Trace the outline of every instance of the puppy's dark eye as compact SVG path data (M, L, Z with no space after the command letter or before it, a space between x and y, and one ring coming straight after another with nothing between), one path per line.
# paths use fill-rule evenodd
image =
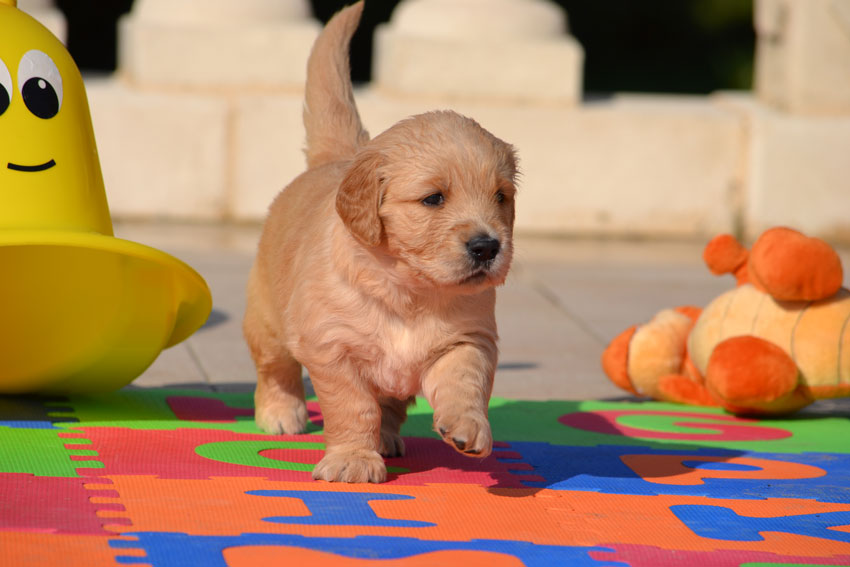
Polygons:
M421 201L424 205L428 206L433 207L439 206L443 204L445 200L443 194L438 192L430 195Z
M499 190L496 194L496 199L498 203L502 203L505 201L506 197L503 191Z

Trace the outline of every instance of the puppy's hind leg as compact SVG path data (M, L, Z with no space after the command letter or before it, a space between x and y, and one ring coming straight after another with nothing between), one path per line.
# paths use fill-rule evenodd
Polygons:
M246 310L243 322L243 334L249 349L257 371L257 386L255 392L255 423L263 431L274 434L295 434L303 432L306 426L308 415L306 407L301 365L291 354L284 344L281 332L268 317L268 313L273 312L264 299L267 295L262 285L263 279L258 276L258 269L255 264L249 279Z
M258 381L255 393L255 422L260 429L271 434L298 434L305 430L308 416L302 379L302 367L286 350L270 356L266 354L255 354L254 358L257 369Z
M406 420L407 414L407 408L415 402L415 398L412 397L405 400L401 400L394 398L380 398L381 414L381 445L380 454L385 457L395 457L404 456L405 452L405 446L402 438L400 435L400 429L402 425Z

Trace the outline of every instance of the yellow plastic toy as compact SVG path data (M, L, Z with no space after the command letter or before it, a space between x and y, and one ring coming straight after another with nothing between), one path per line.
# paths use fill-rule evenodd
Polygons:
M121 388L142 373L163 350L187 338L203 324L211 311L211 295L204 279L184 263L161 251L114 237L82 77L65 47L47 29L16 7L16 0L0 0L0 393L48 393L93 392Z

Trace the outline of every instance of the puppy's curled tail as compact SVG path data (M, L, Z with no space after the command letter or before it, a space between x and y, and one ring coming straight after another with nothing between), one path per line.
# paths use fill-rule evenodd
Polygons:
M327 24L315 42L308 61L303 118L306 131L306 154L308 168L314 168L323 164L352 157L360 146L369 141L369 134L363 127L355 104L352 89L348 53L350 41L359 23L363 9L362 0L338 12Z

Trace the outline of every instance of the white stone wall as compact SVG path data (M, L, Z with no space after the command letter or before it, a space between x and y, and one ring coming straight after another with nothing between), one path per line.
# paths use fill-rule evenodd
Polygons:
M30 15L38 21L54 34L60 40L65 44L67 37L67 23L65 18L61 11L55 7L53 0L18 0L17 7Z
M403 0L387 25L377 29L373 82L355 92L365 124L374 135L404 117L435 108L453 108L472 117L518 148L523 174L517 221L519 231L561 234L703 238L723 230L752 236L772 224L789 224L815 234L850 241L850 31L850 0L757 0L755 23L759 36L755 93L698 97L620 95L590 104L581 102L583 50L569 33L567 16L549 0ZM112 216L119 217L259 221L276 192L303 169L302 89L307 53L320 28L303 0L248 0L241 2L181 0L139 0L121 26L120 71L113 77L88 81L87 87Z

